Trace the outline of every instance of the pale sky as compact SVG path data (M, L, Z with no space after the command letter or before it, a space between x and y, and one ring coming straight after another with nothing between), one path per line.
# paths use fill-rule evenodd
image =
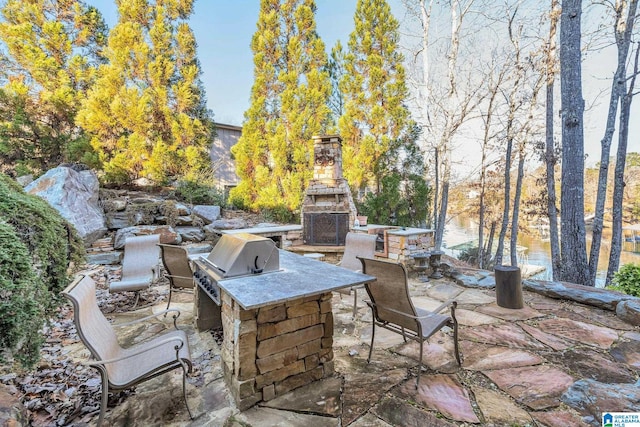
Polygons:
M213 112L215 122L237 125L242 125L244 111L249 108L250 92L253 81L253 58L249 43L255 30L259 8L259 0L196 0L194 13L190 20L198 45L198 54L202 70L202 79L206 92L209 107ZM608 100L608 92L615 65L615 53L591 55L583 66L583 90L587 105L592 104L596 98L599 103L585 114L585 151L588 156L586 165L592 165L600 159L600 143L604 130ZM338 38L345 47L353 28L353 17L357 0L316 0L317 8L316 20L317 30L329 53ZM101 11L110 29L117 23L117 9L114 0L86 0ZM627 152L640 152L640 121L632 118L637 115L639 99L632 109L631 129ZM400 0L387 0L396 18L402 23L405 11ZM468 145L460 155L469 166L479 158L475 153L469 153ZM555 100L557 110L560 105L560 95ZM612 156L617 145L614 140ZM558 77L557 88L561 84Z

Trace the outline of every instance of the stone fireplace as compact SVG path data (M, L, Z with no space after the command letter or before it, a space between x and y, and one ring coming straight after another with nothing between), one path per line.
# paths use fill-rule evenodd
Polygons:
M342 139L337 135L314 136L314 175L306 190L302 206L301 218L303 229L303 243L309 245L341 246L345 244L346 235L354 221L357 213L348 183L342 176Z

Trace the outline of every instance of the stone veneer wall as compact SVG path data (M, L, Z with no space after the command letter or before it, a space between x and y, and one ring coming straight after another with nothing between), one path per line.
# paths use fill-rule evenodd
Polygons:
M222 321L224 332L222 355L225 376L238 408L244 410L261 401L267 401L294 389L333 374L334 368L332 345L333 341L333 316L331 308L331 293L302 298L283 303L252 310L244 310L227 294L222 291Z
M386 258L409 265L413 265L413 260L412 255L416 253L428 251L434 244L433 232L420 234L414 234L407 236L402 235L386 234L386 245L387 253L378 255L384 255Z

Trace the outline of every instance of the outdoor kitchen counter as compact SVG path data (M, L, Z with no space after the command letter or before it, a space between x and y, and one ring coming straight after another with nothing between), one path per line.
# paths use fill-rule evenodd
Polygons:
M373 224L369 224L365 226L354 226L353 229L354 232L368 233L374 233L379 231L386 230L387 234L406 236L418 235L427 234L433 234L436 230L431 229L408 227L393 226L385 225Z
M278 249L280 258L280 269L277 271L260 274L220 279L218 283L221 289L227 293L245 310L250 310L333 291L374 281L375 277L356 272L340 267L306 257L284 250Z

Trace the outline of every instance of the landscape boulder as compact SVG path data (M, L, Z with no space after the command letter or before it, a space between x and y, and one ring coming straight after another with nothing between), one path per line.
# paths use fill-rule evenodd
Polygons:
M617 304L616 309L616 315L621 319L631 324L636 326L640 326L640 299L631 299L625 300Z
M543 281L530 279L528 280L523 280L523 285L526 290L532 291L546 296L551 298L566 299L612 311L616 311L616 307L621 301L632 299L635 297L611 290L586 286L566 282L552 281Z
M205 233L201 228L197 227L190 227L178 226L174 228L179 235L180 235L183 241L192 242L202 242L205 238Z
M175 208L179 216L189 216L191 215L191 211L188 206L182 203L175 203Z
M193 207L192 214L202 219L206 223L204 224L209 224L221 218L221 211L220 206L206 205L197 205Z
M109 211L105 213L106 217L106 224L110 230L115 230L128 227L135 225L132 221L134 219L125 211Z
M99 182L94 172L90 170L77 171L69 167L62 166L50 170L42 176L25 187L25 191L30 194L39 196L44 199L59 212L61 216L71 223L84 241L85 245L89 245L98 239L104 236L107 231L104 213L98 202L99 196Z
M140 226L133 226L120 229L114 234L113 249L120 250L124 248L126 238L130 236L135 236L155 234L159 234L160 243L167 244L180 244L182 241L180 234L176 232L174 228L169 226L157 226L144 225Z
M203 228L208 232L215 230L220 230L241 229L247 227L247 223L244 219L240 218L233 218L229 219L221 219L214 221Z

